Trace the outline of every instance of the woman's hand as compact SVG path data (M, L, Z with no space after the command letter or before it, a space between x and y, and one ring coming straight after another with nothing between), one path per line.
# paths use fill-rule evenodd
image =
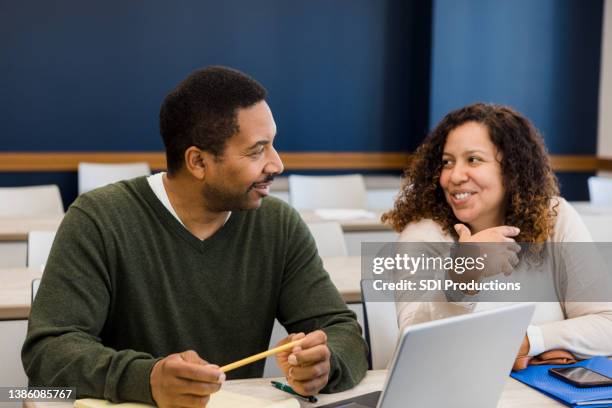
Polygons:
M508 242L516 242L512 237L518 236L520 232L519 228L511 226L502 226L489 228L472 235L470 230L466 225L459 223L454 226L455 230L459 236L459 242L487 243Z
M510 275L519 262L518 254L522 248L515 241L513 237L518 236L520 232L519 228L511 226L502 226L489 228L472 235L470 230L465 224L457 224L454 226L459 238L459 243L470 244L477 244L482 255L486 256L486 268L484 276L494 276L501 272L506 276Z

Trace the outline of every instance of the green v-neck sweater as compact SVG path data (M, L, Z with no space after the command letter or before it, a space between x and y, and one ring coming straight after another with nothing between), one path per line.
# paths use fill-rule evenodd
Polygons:
M347 308L324 268L309 230L296 211L278 199L266 197L259 209L233 212L225 225L203 242L185 229L157 198L145 178L141 177L102 188L80 196L69 209L57 233L29 319L28 333L22 352L22 359L31 386L76 386L78 397L104 398L113 401L137 401L153 403L149 380L153 365L163 356L192 349L207 361L221 366L267 349L275 316L292 333L325 330L332 355L330 378L324 392L342 391L356 385L365 374L367 349L354 314ZM227 373L229 378L262 377L264 360Z

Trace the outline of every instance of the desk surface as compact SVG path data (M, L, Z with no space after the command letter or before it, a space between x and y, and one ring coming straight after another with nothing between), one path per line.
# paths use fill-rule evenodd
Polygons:
M0 218L0 241L27 241L28 231L39 230L57 230L63 217L53 216L48 217L34 217ZM380 220L383 211L377 210L368 210L374 215L369 218L359 218L338 220L330 219L324 219L319 216L313 211L299 211L303 219L307 222L316 222L335 221L339 222L345 232L374 231L390 231L393 229L388 225L383 224Z
M33 279L41 277L42 273L39 268L0 268L0 320L13 319L28 319L31 303L31 283ZM361 302L360 287L360 257L327 257L323 258L324 265L334 283L347 303Z
M563 407L563 405L548 397L509 377L506 382L502 395L497 408L544 408ZM382 389L386 374L386 370L369 371L366 377L358 386L351 390L335 394L318 395L318 404L312 404L305 402L300 402L302 407L316 407L349 398L358 395ZM250 396L269 399L273 401L287 399L287 394L270 386L269 379L228 380L223 386L225 390ZM23 405L29 408L72 408L72 403L54 403L30 402Z
M378 210L366 210L373 216L365 218L339 219L334 219L322 218L314 211L301 210L299 212L305 222L309 223L322 222L338 222L341 226L344 232L356 232L360 231L364 232L373 231L392 231L392 226L382 223L380 219L384 211Z
M28 233L35 230L41 230L45 231L50 230L57 230L63 217L53 216L48 217L32 217L4 218L0 217L0 241L27 241Z
M542 408L563 407L563 405L548 397L513 379L508 377L497 408L524 408L535 407ZM319 406L346 399L358 395L363 394L382 389L387 372L386 370L377 370L368 372L366 377L358 386L351 390L335 394L322 394L318 396L318 403L313 405L305 402L300 402L302 407L308 407ZM237 380L229 381L224 385L224 389L234 392L257 397L277 400L281 400L287 397L286 393L281 392L268 385L270 379L251 379L247 380Z
M26 241L28 232L34 230L56 230L61 222L62 217L52 216L50 217L32 217L4 218L0 217L0 241ZM382 223L380 220L383 211L379 210L369 210L374 216L370 218L362 218L335 220L331 219L324 219L316 214L315 211L300 211L302 218L309 223L314 222L335 221L339 222L345 232L392 231L391 226ZM580 214L599 215L612 215L612 206L601 206L593 205L588 202L570 202Z
M41 277L42 273L39 268L0 268L0 320L13 319L27 319L30 310L31 302L31 283L33 279Z

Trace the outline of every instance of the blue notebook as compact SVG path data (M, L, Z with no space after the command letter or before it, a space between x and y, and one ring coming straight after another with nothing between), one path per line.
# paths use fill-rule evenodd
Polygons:
M567 405L574 407L587 407L591 408L608 407L612 407L612 386L584 388L576 387L552 376L548 372L549 368L558 367L567 367L582 366L606 376L612 377L612 361L604 357L595 357L570 365L551 365L531 366L519 372L515 372L511 373L511 377L526 384Z

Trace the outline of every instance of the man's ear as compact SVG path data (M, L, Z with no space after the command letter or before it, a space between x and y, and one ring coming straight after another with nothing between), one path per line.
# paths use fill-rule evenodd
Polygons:
M191 146L187 148L184 154L185 166L186 170L194 177L199 180L203 180L206 175L206 165L209 154L195 146Z

